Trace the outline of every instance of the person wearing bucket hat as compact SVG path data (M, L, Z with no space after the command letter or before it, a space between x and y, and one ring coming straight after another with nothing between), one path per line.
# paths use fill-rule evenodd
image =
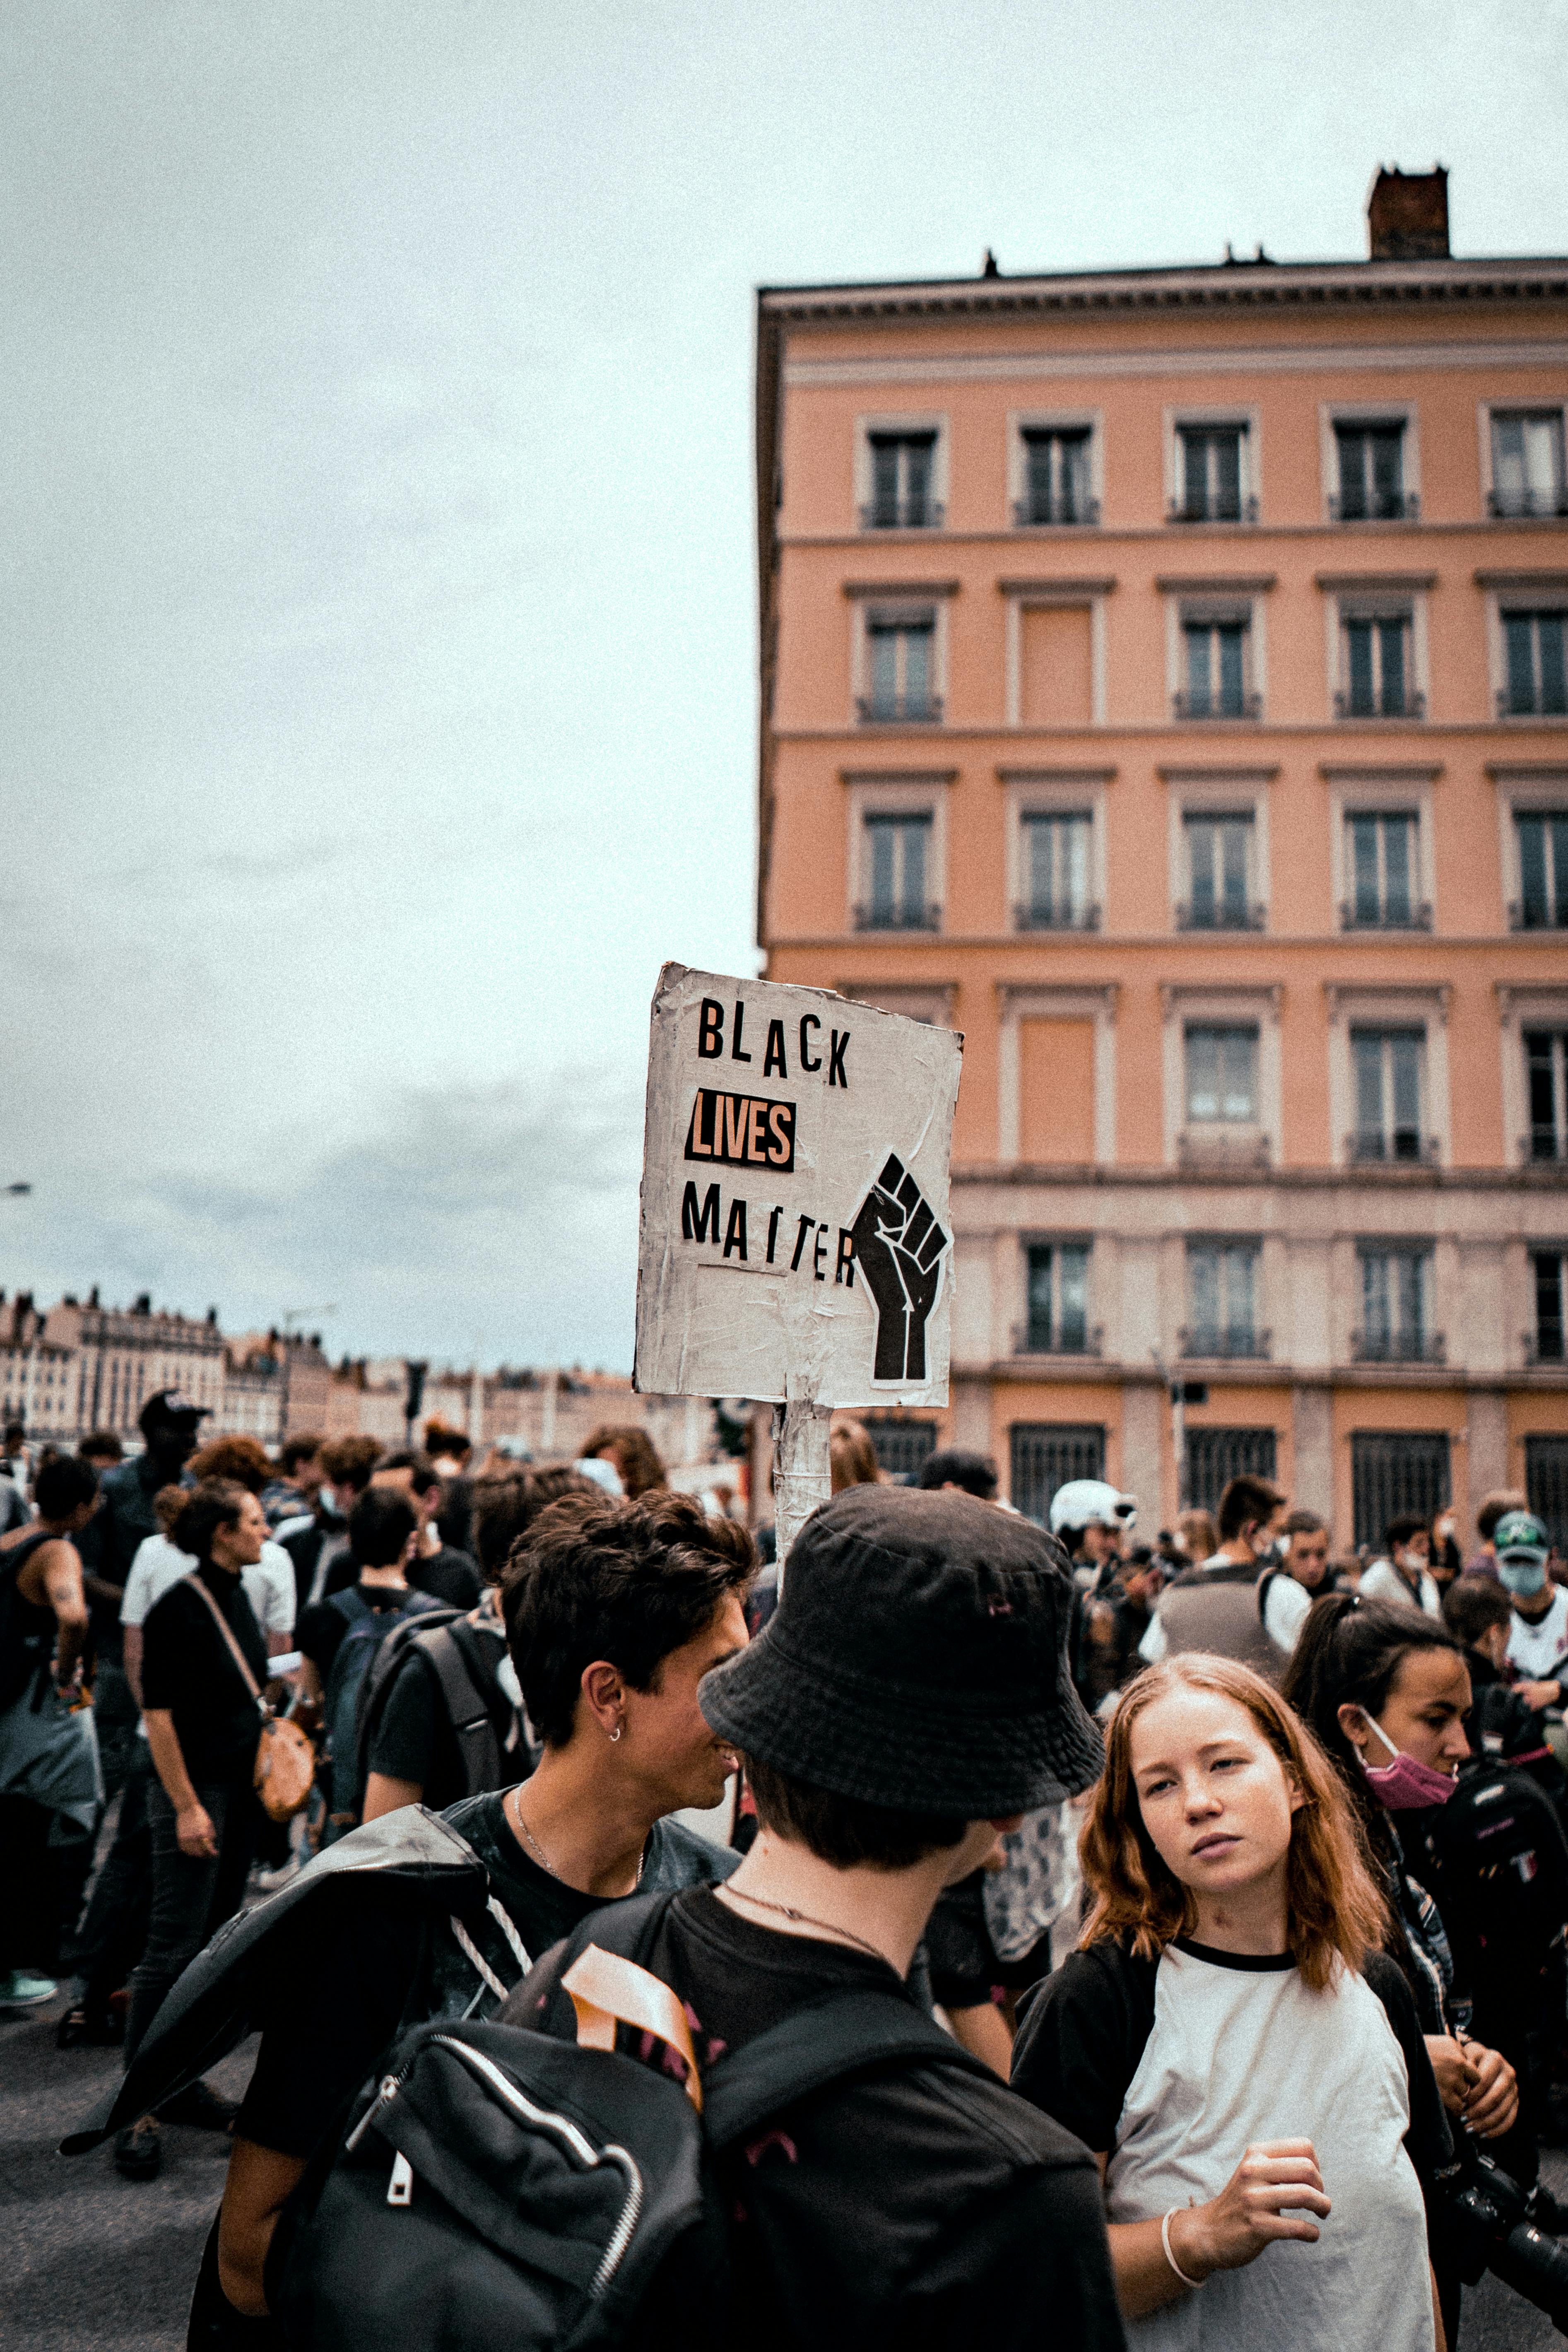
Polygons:
M1065 1655L1072 1586L1061 1549L1038 1528L960 1493L855 1486L813 1513L790 1552L776 1613L752 1643L702 1679L698 1701L711 1730L743 1757L760 1815L757 1841L722 1887L680 1893L651 1922L637 1962L675 1991L689 2022L699 2074L758 2038L798 2029L803 2063L837 1995L877 1995L930 2034L933 2050L895 2068L868 2039L866 2064L779 2113L721 2175L732 2208L731 2317L758 2347L831 2348L872 2343L943 2347L1122 2347L1097 2173L1082 2147L929 2024L907 1978L941 1889L966 1875L1022 1814L1084 1790L1100 1773L1101 1738L1072 1690ZM561 1979L571 1974L578 1940L543 1957L502 2017L571 2040L576 2026Z
M1529 1703L1536 1708L1561 1706L1568 1690L1568 1591L1553 1583L1548 1570L1552 1541L1543 1522L1530 1511L1515 1508L1498 1519L1492 1537L1498 1575L1514 1611L1508 1643L1508 1658L1524 1685Z

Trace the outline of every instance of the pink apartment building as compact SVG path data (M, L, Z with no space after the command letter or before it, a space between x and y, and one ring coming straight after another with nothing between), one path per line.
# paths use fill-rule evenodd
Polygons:
M1039 1517L1062 1478L1100 1472L1140 1495L1150 1528L1242 1467L1268 1471L1348 1540L1377 1540L1391 1513L1521 1484L1568 1541L1568 259L1452 258L1444 175L1378 174L1366 263L1218 266L761 291L758 299L757 442L762 600L759 926L769 977L822 984L966 1033L955 1147L953 1378L948 1414L879 1428L884 1457L908 1465L938 1436L994 1453L1013 1501Z

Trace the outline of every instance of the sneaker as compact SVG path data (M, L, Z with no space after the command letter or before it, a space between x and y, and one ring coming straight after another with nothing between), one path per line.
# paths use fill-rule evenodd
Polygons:
M58 1995L60 1988L56 1980L26 1969L15 1969L0 1979L0 2007L26 2008L47 2002Z
M163 2104L157 2112L161 2120L196 2128L230 2132L239 2111L238 2103L216 2094L205 2081L197 2080Z
M136 2181L145 2181L157 2178L161 2166L161 2144L159 2124L154 2116L148 2115L118 2131L114 2143L114 2164L122 2178Z
M253 1884L258 1891L264 1895L270 1895L279 1891L292 1882L301 1869L301 1862L298 1854L290 1854L288 1860L276 1869L258 1869L254 1874Z

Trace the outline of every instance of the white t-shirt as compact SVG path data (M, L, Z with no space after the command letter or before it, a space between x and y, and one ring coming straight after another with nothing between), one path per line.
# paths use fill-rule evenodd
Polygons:
M1373 1983L1342 1969L1323 1993L1310 1990L1290 1958L1250 1958L1172 1945L1152 1968L1100 1945L1072 1955L1048 1983L1019 2037L1013 2085L1094 2147L1107 2150L1107 2219L1142 2222L1220 2194L1251 2143L1310 2138L1332 2206L1317 2242L1277 2241L1244 2268L1214 2273L1202 2289L1125 2326L1130 2352L1329 2352L1330 2347L1429 2352L1435 2342L1424 2193L1415 2163L1446 2154L1439 2110L1408 1989L1381 1955L1367 1962ZM1412 2068L1426 2075L1412 2099Z
M1510 1629L1507 1657L1526 1680L1553 1678L1553 1671L1568 1653L1568 1589L1555 1588L1551 1606L1543 1616L1531 1623L1514 1611Z
M1288 1574L1274 1577L1265 1598L1262 1622L1268 1636L1284 1656L1290 1653L1311 1603L1311 1596ZM1157 1607L1139 1644L1139 1654L1149 1664L1158 1664L1166 1656L1166 1642ZM1227 1568L1235 1564L1221 1551L1199 1564L1202 1570Z
M1362 1598L1410 1607L1419 1606L1424 1612L1440 1620L1442 1613L1440 1591L1435 1580L1424 1569L1419 1574L1419 1602L1408 1584L1392 1560L1383 1558L1373 1564L1362 1576L1359 1590Z
M165 1535L158 1534L144 1538L135 1555L123 1592L121 1614L121 1625L142 1626L156 1601L182 1578L193 1572L195 1563L192 1556L177 1549ZM289 1555L280 1546L269 1540L263 1544L260 1563L241 1569L241 1581L262 1633L290 1634L295 1622L295 1589L293 1566Z

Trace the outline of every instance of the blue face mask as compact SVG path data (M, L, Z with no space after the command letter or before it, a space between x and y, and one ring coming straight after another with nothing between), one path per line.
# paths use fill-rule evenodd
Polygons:
M1546 1585L1547 1576L1545 1563L1539 1560L1517 1560L1507 1562L1500 1560L1498 1564L1499 1577L1505 1589L1514 1597L1530 1598L1538 1595Z

